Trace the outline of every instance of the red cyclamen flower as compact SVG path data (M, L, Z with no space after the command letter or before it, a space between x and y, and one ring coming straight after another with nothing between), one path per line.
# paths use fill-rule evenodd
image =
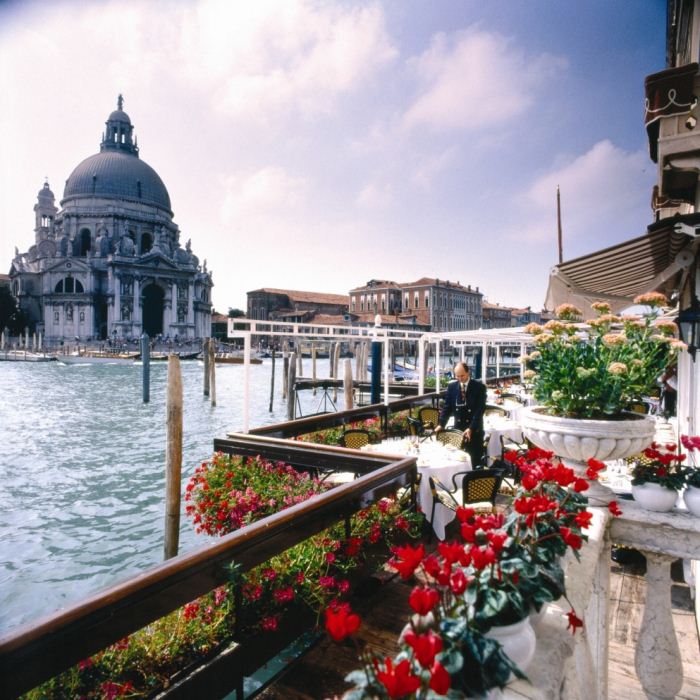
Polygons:
M569 612L567 613L568 621L567 629L571 629L573 635L578 628L583 627L583 621L575 615L574 609Z
M412 591L409 597L409 603L412 609L421 616L428 614L435 606L439 602L440 594L436 589L416 586Z
M421 563L425 554L425 546L422 544L415 548L408 545L401 547L396 547L394 551L394 558L390 561L390 565L398 571L404 580L410 578Z
M421 679L411 673L411 662L407 659L403 660L394 668L391 658L386 658L384 663L385 671L380 671L377 663L376 674L377 678L386 688L390 698L400 698L414 692L421 686Z
M325 610L326 620L325 626L328 632L335 641L340 641L346 637L356 632L360 625L361 621L359 616L351 612L349 606L343 605L336 608L330 607Z
M437 695L446 695L449 690L451 683L451 679L449 674L439 661L435 661L430 669L431 675L429 686Z
M608 504L608 508L610 512L612 515L617 517L622 515L622 512L618 505L619 504L615 501L610 501Z
M410 629L404 634L404 639L409 646L413 649L415 657L422 667L426 668L432 665L435 659L436 654L442 651L443 645L442 638L431 630L424 634L417 634L414 630Z

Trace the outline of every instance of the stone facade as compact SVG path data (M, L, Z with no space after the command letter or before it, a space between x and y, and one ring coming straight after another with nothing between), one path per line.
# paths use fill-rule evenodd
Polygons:
M207 337L210 333L212 275L191 250L190 240L181 248L179 227L174 223L168 191L155 170L141 160L129 116L123 110L120 95L117 109L109 115L99 152L81 162L67 179L60 209L56 207L54 195L47 182L39 192L35 207L35 242L25 254L16 250L10 271L12 290L29 321L30 330L44 333L47 339L74 338L129 338L147 334L184 338Z
M398 320L410 317L415 325L427 328L435 332L479 329L482 324L482 295L478 289L445 280L430 278L423 278L409 283L399 283L381 280L370 280L366 285L350 290L350 314L359 314L368 313L392 316Z
M345 316L348 310L348 297L343 295L269 288L262 288L247 293L247 317L256 320L274 320L296 322L307 322L315 318L320 314Z

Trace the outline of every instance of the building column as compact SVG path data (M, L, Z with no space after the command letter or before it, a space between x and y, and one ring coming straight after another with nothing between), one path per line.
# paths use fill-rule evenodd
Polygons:
M117 322L121 321L121 275L113 274L110 280L111 285L113 285L112 296L113 303L111 308L112 312L112 317L110 322L110 310L108 305L108 313L107 334L109 338L113 338L113 330L118 328ZM117 332L121 335L121 331Z
M143 315L142 311L141 288L142 282L141 278L135 275L134 278L134 288L133 292L134 296L134 307L132 317L134 331L139 337L142 332L142 323Z

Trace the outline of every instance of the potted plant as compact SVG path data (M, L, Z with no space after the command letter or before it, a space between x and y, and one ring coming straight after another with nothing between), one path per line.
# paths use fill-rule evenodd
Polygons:
M583 532L593 515L587 511L584 482L595 479L603 464L593 462L588 468L587 478L580 480L571 469L552 459L553 454L536 449L523 456L508 456L523 472L522 484L515 495L511 515L496 514L480 515L470 508L459 508L460 540L440 543L435 553L426 554L424 545L396 547L391 564L406 581L418 573L422 582L413 589L408 600L414 613L399 640L400 651L396 656L377 658L364 651L360 655L364 669L351 673L346 679L355 686L344 695L345 700L453 697L494 698L513 676L522 677L534 653L535 638L528 619L529 610L566 593L559 560L570 548L576 555L586 538ZM343 613L327 612L327 627L335 639L353 634L360 622L354 617L345 636L337 615L345 619L352 614L347 609ZM573 609L567 615L570 630L574 631L583 625ZM555 571L551 581L541 574ZM619 515L615 503L610 510Z
M689 512L696 516L700 516L700 468L696 467L686 467L684 471L686 489L683 494L684 501ZM681 440L683 447L692 453L696 450L700 450L700 437L696 436L682 436Z
M568 303L557 308L558 319L543 325L531 324L525 329L532 334L537 349L524 358L532 377L535 398L542 405L522 411L524 435L536 444L566 459L580 475L584 475L589 458L601 461L622 458L640 453L653 439L656 424L652 418L628 410L652 392L657 378L671 361L680 344L674 337L677 328L673 322L656 319L656 310L668 303L662 294L652 293L637 297L634 302L649 308L642 317L618 317L611 314L608 304L598 303L591 305L598 317L581 324L582 312ZM595 482L588 497L601 498L610 496L610 490Z
M677 452L676 444L669 444L664 446L652 443L635 462L632 472L632 495L645 509L660 512L670 511L675 505L678 497L678 492L684 485L686 478L681 463L686 456Z

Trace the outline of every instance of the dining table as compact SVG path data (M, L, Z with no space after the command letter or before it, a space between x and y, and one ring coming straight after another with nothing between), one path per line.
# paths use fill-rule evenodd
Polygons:
M453 488L452 477L459 472L471 471L472 467L470 457L465 451L437 441L434 437L420 439L414 436L407 438L390 438L377 443L364 446L362 450L390 455L405 456L416 456L418 472L421 476L417 497L419 505L429 522L433 505L433 499L429 481L430 477L438 480L448 488ZM456 516L456 512L438 501L435 505L435 510L431 524L436 535L440 540L444 540L446 527Z
M495 459L501 456L502 448L501 435L519 443L523 440L523 436L521 423L517 420L507 417L493 414L484 416L484 432L489 439L487 447L487 455L489 464Z

